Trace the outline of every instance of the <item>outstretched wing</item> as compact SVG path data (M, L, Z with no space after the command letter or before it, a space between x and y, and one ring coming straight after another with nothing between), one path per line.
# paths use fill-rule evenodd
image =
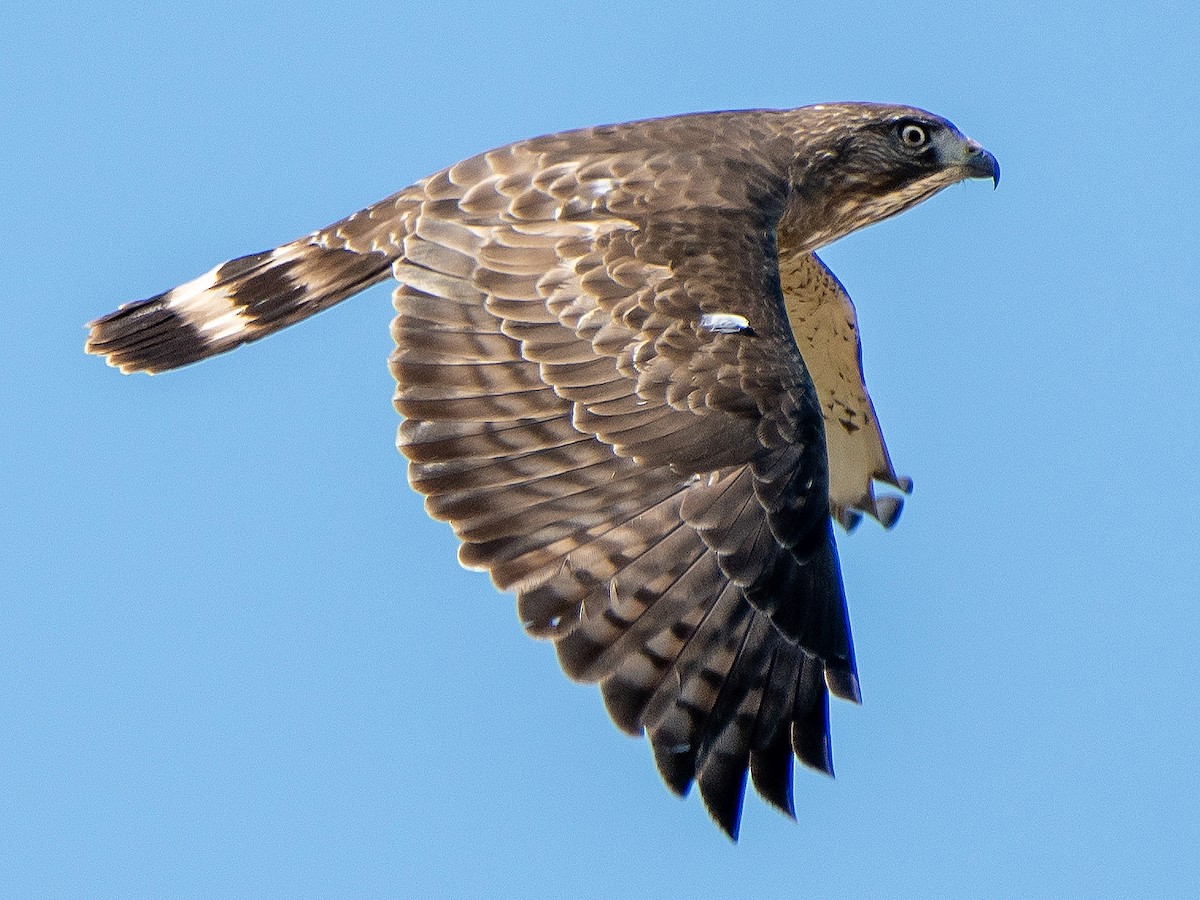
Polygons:
M857 701L858 685L829 514L827 463L820 406L783 312L772 217L771 174L758 160L739 160L747 176L731 183L728 157L618 147L595 153L595 141L555 139L524 143L466 161L422 184L425 200L408 218L393 327L401 448L411 459L410 478L433 516L450 522L461 541L461 562L488 570L500 588L516 590L521 621L532 634L554 639L564 671L576 679L599 682L612 718L628 733L648 733L663 779L681 794L695 780L717 823L735 835L747 770L765 798L791 813L791 757L830 772L826 689Z
M874 481L892 485L906 494L912 491L912 479L896 475L864 379L857 319L854 305L841 283L813 252L794 253L785 245L780 247L780 275L788 318L819 397L824 417L830 474L830 495L833 514L847 530L856 526L863 512L890 528L899 517L904 499L894 494L876 495Z
M517 593L520 618L530 633L552 639L568 675L599 684L612 717L626 732L648 734L663 779L681 794L695 781L713 818L736 837L747 772L761 795L791 814L792 757L829 772L828 693L858 701L859 688L830 515L849 528L863 512L891 525L900 499L875 496L874 480L909 489L892 468L863 379L853 305L811 250L897 213L968 177L999 178L996 159L944 120L917 109L869 104L823 104L794 110L715 113L606 126L525 141L472 158L322 231L274 250L230 261L202 277L93 322L87 348L126 370L162 371L253 341L337 302L392 271L399 281L393 327L401 446L430 513L449 522L461 540L460 559Z
M788 200L789 142L781 149L770 116L722 114L592 129L523 142L467 160L345 220L278 249L235 260L173 290L94 321L87 348L126 370L167 370L259 338L327 307L392 270L398 282L392 365L403 422L398 441L431 514L450 523L462 542L459 558L517 594L520 619L530 633L554 640L563 669L575 679L598 683L614 721L630 734L647 733L665 782L681 794L695 781L711 814L728 833L736 835L747 772L763 797L791 814L791 758L831 772L827 692L857 701L859 690L830 517L830 490L842 521L856 508L877 514L867 477L890 473L880 438L854 459L849 483L830 483L822 405L785 314L775 234ZM812 343L824 340L826 314L853 308L812 256L789 275L788 295L814 307ZM820 375L845 368L844 348L826 366L818 345L813 371Z

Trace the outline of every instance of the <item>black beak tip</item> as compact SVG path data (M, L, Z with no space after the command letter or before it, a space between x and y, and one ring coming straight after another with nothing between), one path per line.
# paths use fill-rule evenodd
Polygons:
M998 162L994 156L980 145L971 140L968 145L969 157L967 164L967 168L970 173L971 177L986 178L992 178L994 189L998 187L1000 180L1000 168Z

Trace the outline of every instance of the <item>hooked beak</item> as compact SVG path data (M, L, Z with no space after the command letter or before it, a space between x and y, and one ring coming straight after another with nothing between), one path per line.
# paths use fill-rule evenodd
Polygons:
M970 178L992 178L994 189L998 186L1000 178L1000 171L998 163L994 156L975 141L968 139L963 143L961 166Z

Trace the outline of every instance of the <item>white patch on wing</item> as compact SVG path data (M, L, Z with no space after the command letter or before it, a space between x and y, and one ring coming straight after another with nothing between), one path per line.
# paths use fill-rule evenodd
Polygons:
M701 316L699 323L701 328L717 333L730 334L742 333L751 330L748 320L740 315L728 313L707 313Z

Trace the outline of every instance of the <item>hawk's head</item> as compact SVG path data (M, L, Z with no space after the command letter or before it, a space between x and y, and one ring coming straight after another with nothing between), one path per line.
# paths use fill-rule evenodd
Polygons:
M791 174L792 199L780 228L787 231L796 249L813 250L852 231L904 211L950 185L969 178L989 178L998 185L1000 169L995 158L978 143L962 134L952 123L936 115L911 107L856 103L812 105L791 112L795 118L797 151Z

